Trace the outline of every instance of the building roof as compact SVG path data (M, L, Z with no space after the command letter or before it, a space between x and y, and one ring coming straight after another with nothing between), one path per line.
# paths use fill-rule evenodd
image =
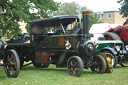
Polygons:
M110 13L117 12L121 12L119 11L103 11L103 13Z

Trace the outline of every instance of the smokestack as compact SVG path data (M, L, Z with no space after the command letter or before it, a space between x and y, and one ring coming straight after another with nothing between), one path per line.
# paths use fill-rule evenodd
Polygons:
M83 38L86 38L88 39L93 36L89 34L89 12L87 11L85 11L82 13L83 17Z

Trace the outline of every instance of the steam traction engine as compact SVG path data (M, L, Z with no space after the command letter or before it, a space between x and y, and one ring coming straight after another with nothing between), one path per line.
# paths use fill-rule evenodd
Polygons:
M91 38L92 36L88 31L88 26L89 20L88 22L89 15L88 17L89 13L87 12L83 12L83 29L81 29L79 23L78 25L79 20L78 16L69 16L69 15L57 17L50 18L44 19L35 20L30 22L30 34L26 34L20 35L18 40L10 39L12 40L7 41L8 44L7 49L16 49L17 52L19 56L20 60L21 67L23 66L23 62L26 61L32 61L33 65L37 67L43 68L47 68L49 65L50 64L55 64L57 68L58 67L67 67L69 74L73 76L79 76L82 74L83 70L83 68L91 68L92 72L97 73L104 73L106 69L106 60L100 55L98 55L94 54L96 47L96 43L90 40L90 36Z

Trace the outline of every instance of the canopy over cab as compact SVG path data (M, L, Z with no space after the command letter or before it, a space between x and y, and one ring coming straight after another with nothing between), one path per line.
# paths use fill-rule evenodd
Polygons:
M60 26L61 23L62 25L67 26L69 24L70 24L76 20L76 19L79 20L79 17L74 15L68 15L66 16L60 16L51 18L41 19L35 20L30 22L30 26L36 25L40 25L44 27L49 27Z
M74 15L65 15L67 16L62 16L50 18L42 19L35 20L30 22L30 34L31 40L33 43L33 39L34 41L36 36L36 41L40 39L42 38L41 37L45 36L50 35L61 35L70 34L74 34L70 31L77 27L76 31L78 31L81 29L77 29L81 27L78 27L79 17ZM40 38L39 38L37 39L37 35L38 37L40 36Z
M30 28L31 26L30 30L30 34L33 33L39 33L43 34L41 33L45 34L46 32L49 33L51 32L52 33L56 31L61 30L65 33L66 29L70 23L71 24L73 24L71 25L70 30L71 28L72 27L74 27L72 25L74 25L76 25L77 22L79 22L79 18L80 17L76 16L71 15L73 16L68 15L66 16L62 16L50 18L35 20L30 22Z

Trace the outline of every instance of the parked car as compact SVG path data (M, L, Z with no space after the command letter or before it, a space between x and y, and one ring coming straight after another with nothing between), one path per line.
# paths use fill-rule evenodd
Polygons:
M121 65L121 66L126 67L128 67L128 20L126 20L123 25L124 26L119 26L112 28L110 28L107 32L115 34L113 35L106 34L105 36L106 40L115 40L119 39L120 37L120 41L121 39L124 44L124 49L123 53L124 51L124 56L123 57L119 59L119 61ZM115 36L116 33L117 36ZM118 35L118 38L117 37Z
M90 29L89 32L92 33L103 33L107 31L111 28L113 28L117 26L122 26L122 24L118 24L104 23L100 23L96 24L93 24Z
M24 61L32 61L33 65L37 67L43 68L47 68L50 64L55 64L57 68L58 67L67 67L69 74L73 76L79 76L82 74L83 70L83 68L91 68L92 72L97 73L104 73L106 69L106 64L107 66L105 59L102 55L98 55L94 54L96 48L96 44L95 42L90 40L90 37L94 36L88 32L88 14L90 13L86 12L83 12L83 20L84 24L83 25L83 29L81 29L79 22L79 17L74 15L70 15L54 17L53 18L41 19L35 20L30 22L30 34L26 34L22 35L21 36L18 40L12 39L8 41L7 40L8 47L7 45L7 49L16 49L20 59L21 65L22 66ZM86 19L86 23L85 21Z
M120 64L120 60L123 58L124 54L124 50L125 52L124 47L124 43L120 40L106 40L105 37L106 33L96 33L93 35L95 36L90 39L93 40L98 44L98 46L95 52L98 53L96 52L101 52L106 54L106 58L108 63L111 69L113 67L114 69L119 62ZM113 34L112 32L111 34Z
M5 71L8 77L17 77L19 73L20 67L20 62L17 52L13 49L9 49L7 50L5 49L7 44L3 41L1 39L0 42L0 66L4 66ZM0 2L0 14L6 13L6 7L4 3ZM1 30L0 30L1 33L3 31Z

